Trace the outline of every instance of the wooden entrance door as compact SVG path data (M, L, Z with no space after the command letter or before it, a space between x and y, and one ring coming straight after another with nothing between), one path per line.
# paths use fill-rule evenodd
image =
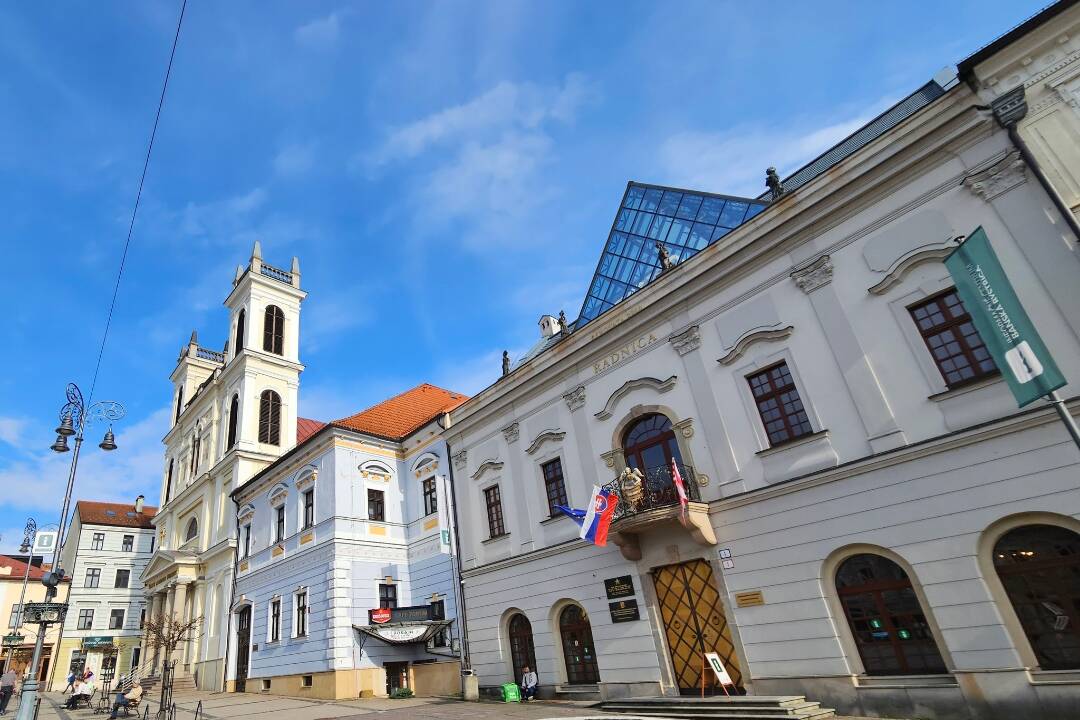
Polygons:
M698 560L656 568L652 573L673 667L675 680L682 693L700 692L702 680L703 658L705 652L716 652L722 660L730 676L737 686L742 687L742 679L729 627L710 565L706 560ZM715 675L706 668L705 686L718 692L722 691L716 686Z
M599 674L590 623L587 615L581 607L576 605L569 605L560 612L559 621L568 684L573 685L595 684L599 682Z
M246 606L239 612L237 622L237 645L235 691L240 692L245 692L249 661L251 621L251 606Z
M387 695L391 695L396 690L404 688L408 688L408 662L393 662L384 664L386 675L386 689Z

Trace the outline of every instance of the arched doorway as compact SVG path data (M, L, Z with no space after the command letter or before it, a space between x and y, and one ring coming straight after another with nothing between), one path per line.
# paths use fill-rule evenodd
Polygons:
M521 613L516 613L511 618L508 624L508 636L510 647L511 659L515 681L520 685L523 673L522 668L527 665L535 672L536 668L536 662L533 635L530 621Z
M623 442L623 449L628 467L640 469L644 473L657 468L670 468L672 458L682 466L682 458L671 422L667 417L661 414L651 414L642 417L627 429Z
M1037 524L1019 527L1003 535L995 544L993 558L995 568L1042 670L1080 669L1080 534L1059 526Z
M880 555L865 553L852 556L841 563L836 572L835 586L867 675L942 674L946 669L930 627L908 575L897 563Z
M237 618L237 644L235 686L235 692L245 692L249 663L251 620L251 606L246 606L239 611Z
M599 675L590 623L587 615L581 606L570 604L559 613L559 624L568 684L573 685L583 685L599 683Z

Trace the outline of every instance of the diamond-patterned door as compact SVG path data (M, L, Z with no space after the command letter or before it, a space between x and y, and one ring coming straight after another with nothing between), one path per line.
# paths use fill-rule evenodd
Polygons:
M704 652L715 652L720 656L734 683L741 688L742 679L729 627L709 562L701 559L657 568L652 573L676 681L682 693L701 692ZM722 693L711 670L707 670L705 680L706 689Z

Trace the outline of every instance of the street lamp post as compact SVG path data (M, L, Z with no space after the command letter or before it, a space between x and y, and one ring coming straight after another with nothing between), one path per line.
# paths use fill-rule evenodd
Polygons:
M125 409L120 403L112 401L98 401L88 406L77 384L69 383L66 389L67 401L60 411L60 425L56 428L57 438L51 449L60 453L69 451L67 440L73 435L75 445L68 477L50 571L45 573L41 581L46 587L46 602L23 608L23 614L29 622L40 625L30 666L31 672L23 684L16 720L33 720L38 699L38 677L45 635L50 624L62 623L67 610L67 603L52 603L65 572L60 566L60 556L80 452L86 428L98 419L111 423L99 445L102 450L111 451L117 448L111 424L125 415Z
M16 614L14 628L12 632L11 646L9 660L9 665L14 662L16 642L18 632L22 625L23 610L25 603L25 595L33 557L32 551L37 531L37 524L33 518L29 518L24 529L24 540L19 550L20 554L28 554L24 578L21 589L18 612Z

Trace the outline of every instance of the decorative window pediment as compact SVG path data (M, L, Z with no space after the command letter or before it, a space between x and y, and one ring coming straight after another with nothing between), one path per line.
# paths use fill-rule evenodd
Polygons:
M433 453L425 453L415 461L412 467L412 472L417 479L436 472L439 466L439 457Z
M489 470L498 471L503 467L504 463L493 458L484 461L480 464L471 476L472 480L478 480L483 474Z
M256 510L252 504L248 503L239 510L237 518L240 524L244 524L252 521Z
M284 503L288 496L288 487L281 482L273 487L268 495L269 499L270 505L275 507Z
M527 454L535 454L545 442L561 442L567 433L555 429L548 429L543 431L534 438L532 442L526 450Z
M673 375L665 380L661 380L650 377L645 377L629 380L613 392L607 401L603 409L593 415L600 420L605 420L612 417L615 408L621 398L635 389L644 388L649 388L659 393L664 393L672 389L676 384L677 376Z
M392 479L393 474L389 467L377 462L367 462L359 467L361 475L364 479L373 479L388 482Z
M318 476L318 469L314 468L305 468L305 469L295 482L295 485L298 490L305 490L316 483Z

